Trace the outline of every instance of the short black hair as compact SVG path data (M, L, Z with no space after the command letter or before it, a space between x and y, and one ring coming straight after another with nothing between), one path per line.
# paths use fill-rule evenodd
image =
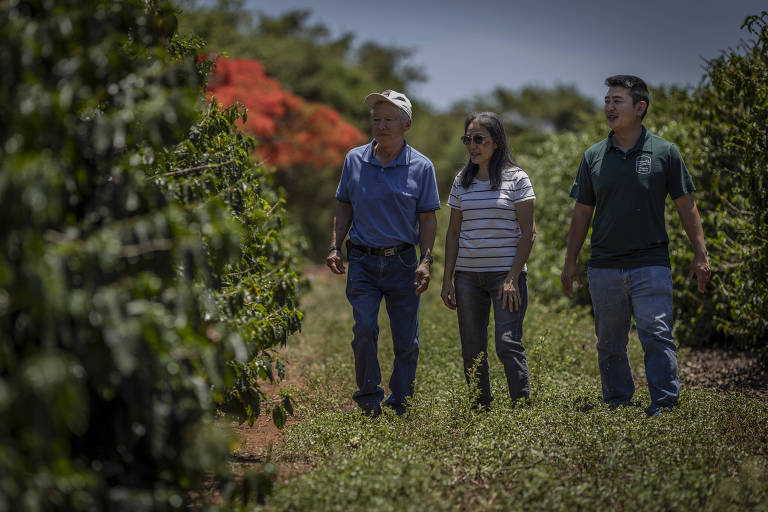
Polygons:
M644 118L650 104L650 96L648 88L645 82L639 77L631 75L614 75L605 79L605 85L609 87L623 87L629 89L634 105L639 101L646 101L646 108L641 118Z

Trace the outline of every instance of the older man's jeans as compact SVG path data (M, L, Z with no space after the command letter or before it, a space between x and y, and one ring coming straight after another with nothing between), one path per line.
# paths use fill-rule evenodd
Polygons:
M420 297L415 295L414 274L418 262L415 247L391 256L370 255L356 249L350 251L346 294L353 309L354 321L352 346L354 354L357 389L352 397L365 412L377 412L384 395L384 390L380 387L381 377L378 355L378 316L381 300L385 299L393 341L394 359L393 371L389 383L390 393L385 402L399 413L404 412L406 398L412 396L414 391L414 381L419 351L419 324L418 320Z
M517 311L502 308L498 293L506 278L507 272L478 272L456 271L454 277L454 283L457 305L458 320L465 376L469 383L472 376L470 372L476 359L480 354L481 358L475 376L479 390L478 402L480 406L488 407L493 399L491 392L487 354L489 318L491 303L494 309L495 337L496 352L504 368L507 381L509 394L513 402L521 398L528 398L530 389L528 364L522 342L523 322L528 303L526 274L521 273L518 282L522 303Z
M634 316L639 338L644 352L644 362L651 402L646 411L650 415L663 407L672 408L677 401L680 386L676 350L673 338L672 281L670 268L662 266L649 266L631 269L588 268L589 285L594 311L599 365L604 401L613 404L630 404L635 388L626 348L630 326L630 317Z

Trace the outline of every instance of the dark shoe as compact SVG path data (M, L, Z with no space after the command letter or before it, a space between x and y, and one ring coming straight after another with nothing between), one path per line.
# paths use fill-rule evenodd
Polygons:
M406 405L402 404L394 404L385 402L383 406L387 407L392 410L399 416L403 416L406 412Z
M381 406L379 405L374 406L376 407L370 408L361 408L361 411L364 416L374 419L381 415L382 411Z
M530 398L528 397L519 397L521 398L514 399L511 401L512 407L513 409L518 408L528 408L532 406L532 402Z
M669 406L655 406L651 405L645 409L645 412L648 417L655 417L665 415L671 413L673 410L673 408Z
M638 407L642 406L639 403L630 401L628 402L606 402L609 408L609 409L614 410L620 407Z
M490 403L482 403L478 402L478 403L473 404L471 408L473 411L482 412L487 412L485 413L491 412L492 408L492 407Z

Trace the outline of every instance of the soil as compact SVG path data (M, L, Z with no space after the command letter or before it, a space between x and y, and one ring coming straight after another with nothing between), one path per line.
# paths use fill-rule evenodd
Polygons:
M283 441L284 429L298 421L295 416L288 416L285 427L281 429L277 429L270 414L261 414L250 427L247 423L233 426L240 442L233 454L233 460L236 472L243 472L250 469L257 470L268 460L276 466L276 476L278 482L297 476L311 469L311 465L306 462L298 461L283 461L271 457L271 451ZM286 360L286 378L278 384L262 384L262 389L271 397L280 396L280 389L299 387L301 381L300 374L301 364L297 361Z
M250 427L247 423L233 426L239 440L238 448L233 452L234 471L241 474L247 470L258 470L265 462L270 461L275 465L277 483L311 470L311 464L306 461L287 461L271 456L272 449L282 444L285 428L299 421L295 416L288 416L285 427L278 430L269 414L261 414ZM276 384L260 384L269 397L279 397L280 389L293 388L301 388L302 384L301 370L309 357L305 352L299 353L287 346L278 351L283 358L286 369L285 379ZM312 280L317 285L322 286L323 281L332 278L331 274L324 265L308 265L304 272L304 277ZM311 295L302 298L303 308L311 307L313 299Z
M768 399L768 371L761 367L756 356L746 352L733 349L719 348L683 348L681 352L680 372L682 385L691 389L714 388L722 392L738 392L754 398Z

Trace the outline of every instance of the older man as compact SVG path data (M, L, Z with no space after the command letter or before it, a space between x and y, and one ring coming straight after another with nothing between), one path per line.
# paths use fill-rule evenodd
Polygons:
M404 137L412 122L412 104L404 94L390 90L368 95L364 102L371 108L373 139L370 143L353 149L347 154L336 194L337 203L327 264L335 274L345 274L345 268L342 260L341 243L349 232L347 244L349 267L346 293L354 313L353 346L357 389L352 396L364 413L374 417L380 414L384 391L380 386L381 376L377 355L378 327L377 319L381 300L385 299L390 321L394 352L394 367L389 383L390 393L384 404L400 415L405 412L406 400L412 395L419 350L419 295L429 288L431 255L436 232L435 212L440 206L434 167L430 160L407 144ZM414 245L418 242L421 252L418 259Z

